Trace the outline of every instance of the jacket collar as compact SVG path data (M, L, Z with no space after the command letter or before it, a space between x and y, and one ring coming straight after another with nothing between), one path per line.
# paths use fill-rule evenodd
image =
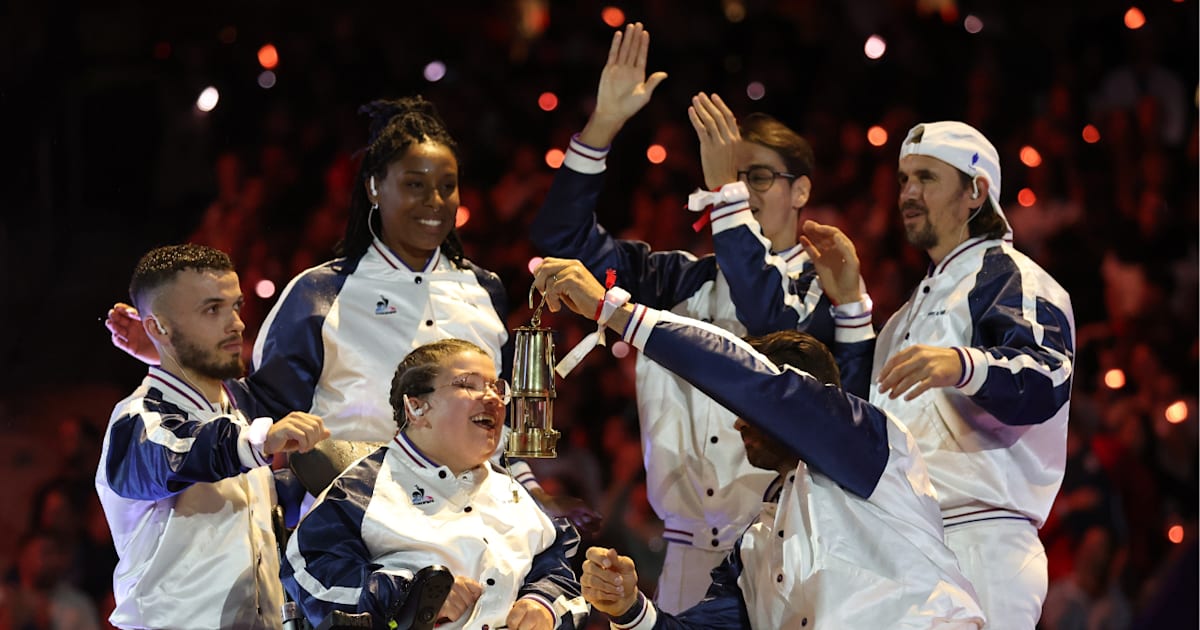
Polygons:
M186 380L171 373L159 366L151 366L148 370L145 382L163 392L164 397L170 399L191 410L216 413L221 412L223 404L234 410L237 410L237 403L227 383L222 381L223 401L216 403L207 400L203 393Z
M374 261L379 261L383 264L393 269L400 269L427 273L436 269L441 260L440 247L436 249L427 261L423 269L415 270L411 268L385 244L379 238L374 238L368 250L366 257Z

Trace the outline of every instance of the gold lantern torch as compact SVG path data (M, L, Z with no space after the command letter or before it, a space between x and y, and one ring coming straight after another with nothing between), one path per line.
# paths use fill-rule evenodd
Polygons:
M513 414L506 454L511 457L532 458L553 458L557 456L556 445L561 433L553 428L553 403L555 396L555 353L551 329L540 327L540 314L545 301L545 296L533 313L530 325L517 328L514 332L514 355L512 373L512 392ZM533 287L530 288L529 303L533 309Z

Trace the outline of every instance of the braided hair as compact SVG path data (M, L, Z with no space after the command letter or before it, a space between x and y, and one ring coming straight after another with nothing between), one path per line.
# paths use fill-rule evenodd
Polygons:
M359 108L358 112L369 117L369 136L352 194L345 236L337 247L337 255L357 260L366 253L373 239L372 228L377 234L383 230L378 212L371 212L372 204L365 191L365 182L371 177L382 180L390 163L403 157L413 145L425 142L435 142L448 148L457 160L458 156L457 144L451 136L433 104L420 96L395 99L382 99L373 101ZM444 254L457 266L464 267L464 250L455 227L449 233L441 246Z

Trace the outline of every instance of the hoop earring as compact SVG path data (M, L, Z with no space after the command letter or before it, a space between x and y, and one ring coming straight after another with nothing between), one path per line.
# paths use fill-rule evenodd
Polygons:
M372 218L373 213L378 210L379 207L378 202L374 202L368 212L367 221L369 231L376 240L382 241L382 240L375 231L373 227Z

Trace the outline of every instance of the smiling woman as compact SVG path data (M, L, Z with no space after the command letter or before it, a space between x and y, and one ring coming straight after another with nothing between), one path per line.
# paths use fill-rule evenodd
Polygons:
M578 534L564 518L550 520L525 490L487 461L499 439L504 420L507 385L497 377L493 361L483 349L468 341L449 339L423 345L405 356L393 376L390 399L394 419L402 429L391 441L344 472L308 514L289 541L283 572L285 586L315 626L334 611L368 612L383 625L404 605L412 577L427 566L445 565L456 579L437 617L458 627L576 628L588 610L579 597L581 589L567 560L579 543Z

